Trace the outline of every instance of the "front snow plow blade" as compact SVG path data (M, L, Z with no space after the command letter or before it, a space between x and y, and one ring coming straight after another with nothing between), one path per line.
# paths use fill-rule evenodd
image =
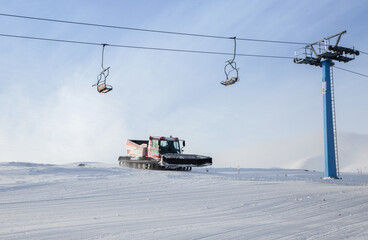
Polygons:
M165 166L182 167L199 167L208 166L212 165L212 158L207 156L198 155L190 154L181 154L171 153L167 153L162 155L162 157L161 164Z

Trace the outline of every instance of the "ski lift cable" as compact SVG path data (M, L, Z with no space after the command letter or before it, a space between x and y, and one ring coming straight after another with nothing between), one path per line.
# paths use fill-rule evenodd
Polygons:
M359 75L364 77L368 77L368 75L362 74L357 72L342 68L335 66L333 67L344 71L345 71Z
M162 51L179 52L192 53L205 54L228 55L233 55L233 53L217 52L200 51L194 50L173 49L163 48L144 47L140 46L117 45L115 44L106 44L106 46L115 47L128 48L148 50L155 50ZM16 35L4 34L0 33L0 37L10 37L14 38L27 39L45 41L49 41L65 43L81 44L88 45L100 46L104 44L93 42L78 41L72 40L56 39L36 37ZM278 59L294 59L294 57L283 56L267 55L245 54L240 53L236 56L249 57L271 58ZM368 77L368 75L363 74L359 73L346 69L334 66L334 67L338 69L356 74L364 77ZM360 51L362 53L367 54L367 53Z
M105 44L111 47L127 48L134 49L150 50L163 51L173 52L194 53L201 54L224 55L233 55L233 53L219 52L209 51L193 50L183 49L167 48L149 47L141 46L127 45L109 44ZM59 42L63 43L82 44L87 45L102 46L102 43L71 40L49 38L37 37L21 35L16 35L6 34L0 33L0 37L9 37L14 38L27 39L45 41ZM250 54L240 53L236 56L249 57L271 58L280 59L294 59L294 57L284 56L270 55Z
M233 53L217 52L202 51L194 50L172 49L166 48L156 48L152 47L134 46L125 45L109 44L105 44L111 47L130 48L134 49L153 50L163 51L178 52L193 53L204 54L227 55L233 55ZM0 37L7 37L25 39L44 41L48 41L66 43L79 44L100 46L104 44L93 42L80 41L60 39L48 38L35 37L31 36L19 35L6 34L0 33ZM285 59L294 59L294 57L282 56L270 55L248 54L239 53L238 56L247 57L259 57L264 58ZM334 66L334 67L338 69L356 74L364 77L368 77L368 75L363 74L359 73L346 69ZM360 51L362 53L368 55L366 52Z
M0 13L0 16L18 18L33 20L53 22L59 23L79 25L108 28L136 31L149 32L153 33L166 34L178 35L194 37L210 38L221 39L232 39L232 37L204 34L191 33L171 31L160 30L130 27L111 25L92 23L65 20L46 18L35 17L20 15L8 14L4 13ZM237 38L238 40L245 41L261 42L268 43L286 44L303 45L307 45L308 43L289 41L270 40L264 39L242 38Z

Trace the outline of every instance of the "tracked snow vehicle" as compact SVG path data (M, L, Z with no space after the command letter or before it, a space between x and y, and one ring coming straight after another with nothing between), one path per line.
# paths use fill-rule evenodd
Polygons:
M183 154L183 147L185 147L185 141L174 137L151 137L147 140L132 140L128 139L126 142L126 147L128 156L119 156L119 165L132 168L158 170L173 170L190 171L194 167L200 167L212 165L212 158L207 156L188 154Z

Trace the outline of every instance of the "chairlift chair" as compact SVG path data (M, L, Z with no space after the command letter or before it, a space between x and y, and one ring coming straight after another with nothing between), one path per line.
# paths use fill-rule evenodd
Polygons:
M110 67L109 67L105 69L97 76L98 82L92 86L97 86L97 91L100 93L106 93L114 89L113 88L111 85L107 85L106 83L106 79L109 74L109 71Z
M239 81L239 78L238 73L239 69L237 68L236 67L236 63L231 61L227 61L228 63L229 64L225 65L224 71L226 76L226 80L225 81L221 81L220 83L225 86L229 86L233 84L234 84ZM236 76L230 78L229 76L231 72L232 72L234 71L236 72ZM227 72L227 67L230 66L231 66L232 70L228 71Z
M234 41L234 54L232 59L225 62L227 62L227 63L224 68L225 76L226 74L226 79L225 81L221 81L220 83L225 86L229 86L234 84L239 81L239 75L238 77L239 68L236 67L236 62L234 61L236 56L236 37L233 37ZM230 73L235 71L236 75L237 76L231 77L229 77ZM231 67L231 69L232 70L228 71L227 67Z
M97 86L97 91L100 93L106 93L114 89L113 88L111 85L107 85L106 82L106 80L109 74L109 71L110 67L104 68L103 63L104 51L104 47L108 44L103 44L102 55L102 62L101 64L102 68L102 72L97 76L97 80L98 80L96 84L92 85L92 87L95 86Z

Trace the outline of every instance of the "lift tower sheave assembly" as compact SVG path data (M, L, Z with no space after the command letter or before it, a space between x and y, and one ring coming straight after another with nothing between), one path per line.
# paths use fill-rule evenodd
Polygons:
M336 115L335 112L334 86L332 74L333 73L332 68L334 64L333 60L345 63L355 59L355 56L359 55L359 51L349 48L338 46L342 35L347 31L343 31L334 35L313 43L309 44L302 48L295 50L294 63L301 64L307 64L322 67L322 82L323 104L324 139L325 176L325 178L340 178L339 173L338 151L337 144ZM336 41L331 46L330 42L332 41Z

